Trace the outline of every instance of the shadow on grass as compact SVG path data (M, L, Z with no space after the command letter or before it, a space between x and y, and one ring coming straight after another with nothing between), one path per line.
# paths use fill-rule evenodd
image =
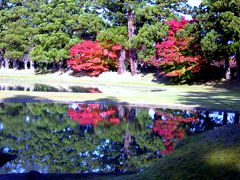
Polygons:
M120 101L114 97L108 96L110 97L104 98L100 98L93 100L83 100L85 101L77 100L73 101L63 100L57 100L57 101L44 98L36 96L24 95L17 95L12 97L1 99L0 98L0 103L35 103L39 102L44 103L57 103L62 104L60 103L67 104L75 103L84 104L111 104L115 105L116 104L125 105L129 105L129 103L121 101Z
M58 72L59 70L56 69L56 70L51 69L51 70L40 69L36 69L35 72L36 75L39 75L50 74Z
M22 95L17 95L12 97L1 99L0 102L3 103L22 103L20 102L24 103L37 102L52 103L55 101L51 100L50 100L46 98L36 97L38 96Z
M213 87L220 88L222 88L230 90L240 90L240 81L238 80L229 80L231 81L226 81L220 82L213 84Z
M70 76L77 77L90 77L88 72L82 71L80 72L76 71L71 71L73 72L69 73Z
M237 92L229 91L224 91L224 89L222 93L222 91L210 92L195 92L191 91L186 93L181 94L178 99L180 104L191 105L196 105L200 108L208 108L221 110L240 111L240 93L236 91Z

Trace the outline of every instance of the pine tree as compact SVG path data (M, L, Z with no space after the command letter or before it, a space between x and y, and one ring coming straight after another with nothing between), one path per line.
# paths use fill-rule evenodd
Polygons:
M0 21L1 30L0 31L0 36L1 40L0 42L1 56L4 61L4 66L5 68L9 68L9 64L11 60L12 64L12 67L18 69L24 55L28 50L31 45L31 39L34 31L32 27L31 28L31 24L29 16L29 8L26 3L25 5L24 2L26 1L11 1L11 3L7 3L5 0L5 5L0 12L1 16Z
M37 34L34 38L35 45L31 53L32 59L42 65L44 64L47 66L51 66L51 69L56 70L58 69L58 66L62 67L66 60L70 58L69 55L69 50L72 45L79 43L81 39L87 39L96 37L96 32L101 30L104 24L99 17L93 14L88 14L84 12L84 1L77 2L73 0L62 0L60 1L54 0L47 3L44 3L34 18L34 22L37 27Z
M191 32L195 37L195 43L200 45L199 53L204 55L209 61L210 64L212 60L222 61L220 60L225 60L225 78L230 80L229 69L229 60L231 57L235 57L237 64L237 75L240 80L240 34L239 28L240 24L240 5L239 0L226 1L224 0L205 0L198 9L195 9L194 16L195 22L191 28Z

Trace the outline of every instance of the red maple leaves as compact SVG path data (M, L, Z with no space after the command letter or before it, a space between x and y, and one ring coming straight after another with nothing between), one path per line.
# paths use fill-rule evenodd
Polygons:
M188 21L183 18L180 21L176 20L171 20L166 22L166 23L169 27L168 35L166 39L160 43L157 43L155 47L157 48L157 53L156 57L152 59L152 64L155 66L160 66L162 71L161 74L162 75L170 77L182 76L186 74L186 72L190 71L193 73L199 72L200 68L199 64L200 60L198 57L194 57L189 55L184 55L187 54L183 51L186 51L188 47L187 46L191 40L191 38L187 38L177 37L177 33L184 28L187 23L188 25Z
M89 41L90 40L86 40L82 42L73 46L70 50L70 55L71 59L67 61L67 63L73 70L80 71L84 71L90 76L97 76L103 72L108 71L109 69L109 65L113 67L118 65L117 64L118 52L121 48L120 45L116 45L107 47L102 46L99 42Z

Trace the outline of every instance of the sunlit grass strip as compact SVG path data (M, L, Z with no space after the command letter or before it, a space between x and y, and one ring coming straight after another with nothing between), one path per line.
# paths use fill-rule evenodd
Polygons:
M220 97L216 96L212 97L210 92L209 97L207 93L203 96L191 97L193 96L179 94L174 91L169 91L143 93L130 93L126 94L122 93L80 93L58 92L40 92L18 91L0 91L0 102L48 102L65 103L78 102L76 103L92 102L90 103L97 102L118 103L135 105L161 107L166 107L190 109L201 108L206 108L215 109L236 111L240 111L240 101L238 97L231 94L223 94L219 93Z

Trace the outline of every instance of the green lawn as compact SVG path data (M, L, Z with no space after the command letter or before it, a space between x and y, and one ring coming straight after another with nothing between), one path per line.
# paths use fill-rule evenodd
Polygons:
M68 84L83 86L99 86L107 88L109 91L99 94L77 93L67 93L57 92L53 93L41 92L0 91L0 101L40 101L47 102L51 101L68 103L69 102L100 102L107 101L117 103L131 104L144 106L151 105L164 107L187 108L202 108L221 109L239 111L240 109L240 98L239 83L234 82L231 84L218 83L216 87L209 85L191 85L193 86L186 85L172 86L161 83L156 83L152 82L152 75L140 76L138 78L120 79L116 80L96 78L89 78L83 77L79 78L68 76L39 75L25 74L17 75L13 73L0 74L0 83L23 84L28 84L41 83L53 85L58 84L64 85L65 84L70 85ZM111 92L113 88L118 88L121 93ZM161 91L154 91L154 89L158 89Z

